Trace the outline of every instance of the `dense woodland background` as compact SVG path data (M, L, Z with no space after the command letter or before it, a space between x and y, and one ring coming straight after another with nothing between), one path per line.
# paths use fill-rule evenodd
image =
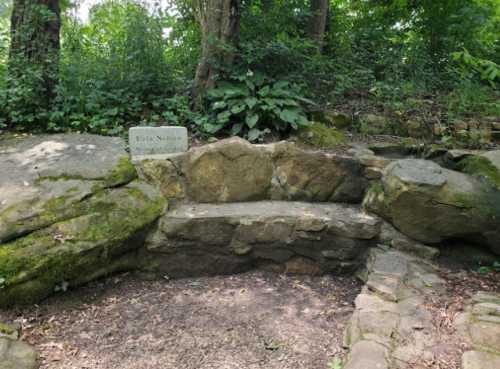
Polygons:
M175 124L188 126L196 136L239 134L253 140L262 139L268 134L286 135L313 120L324 120L324 112L340 112L349 118L354 131L362 129L356 118L364 113L381 114L391 119L391 133L398 134L401 122L412 120L443 126L442 139L449 139L454 124L473 119L479 120L500 117L500 0L167 0L159 3L136 0L104 0L92 8L87 23L78 18L78 0L0 0L0 130L57 131L85 131L110 135L123 134L131 124ZM467 134L465 141L481 139Z

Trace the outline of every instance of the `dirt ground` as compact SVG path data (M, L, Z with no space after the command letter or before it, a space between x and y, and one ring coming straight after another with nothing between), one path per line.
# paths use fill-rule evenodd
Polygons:
M484 291L500 293L500 272L492 272L484 274L478 273L478 267L472 268L470 266L458 265L445 259L439 261L439 275L445 282L445 293L428 295L425 307L433 315L433 335L437 336L440 343L434 347L432 353L433 358L425 363L415 363L415 368L446 369L461 369L462 354L471 348L458 330L455 322L460 313L464 311L470 300L478 291Z
M330 362L345 355L342 345L343 331L353 309L353 302L361 287L354 277L322 277L288 276L261 271L255 271L239 275L166 281L141 281L130 275L117 276L49 299L38 306L0 313L0 319L21 321L23 328L23 339L35 345L41 356L41 368L60 369L239 369L327 369Z

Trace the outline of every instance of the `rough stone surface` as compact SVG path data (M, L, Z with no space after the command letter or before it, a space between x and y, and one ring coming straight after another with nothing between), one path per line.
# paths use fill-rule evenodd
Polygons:
M36 302L54 292L83 283L116 270L130 269L137 263L131 255L140 244L146 228L158 218L164 209L165 201L153 187L136 180L137 174L135 168L129 161L121 140L96 136L71 134L20 138L1 143L0 169L13 175L0 178L0 191L2 195L0 211L0 306L6 306Z
M181 171L181 164L178 159L182 156L173 156L167 160L144 160L140 161L135 164L140 178L158 188L162 195L169 200L181 200L185 198L185 184L184 177Z
M280 264L288 262L291 258L300 256L311 260L318 264L324 272L333 270L352 269L378 236L380 224L379 218L361 212L358 206L334 204L312 204L297 202L264 201L262 202L219 204L185 204L171 210L161 218L158 231L149 237L146 247L153 260L158 265L152 267L171 275L212 274L231 272L240 268L247 268L261 260L268 260ZM288 264L288 270L297 269L296 264ZM197 255L192 262L185 263L191 256Z
M266 198L271 184L273 169L269 154L259 148L238 137L234 137L188 151L186 159L185 170L188 196L196 202L228 202L261 200Z
M275 166L274 199L284 199L321 202L325 201L342 202L361 202L367 183L362 174L362 167L359 162L352 158L333 155L318 151L304 151L289 143L280 143L273 146L273 161Z
M34 369L38 368L37 359L37 355L34 349L26 343L5 338L0 337L0 369Z
M429 244L437 244L443 241L453 239L462 239L489 245L493 252L500 253L499 243L500 237L500 192L495 190L486 184L468 175L443 168L430 161L414 159L407 159L394 162L386 168L381 183L372 186L364 201L365 207L389 221L401 232L415 240Z
M500 294L478 292L471 300L465 311L457 321L457 330L462 333L464 340L470 343L475 351L465 353L463 357L464 368L488 368L497 366L483 366L487 363L495 362L496 361L500 363Z
M500 150L493 150L484 153L480 156L482 156L490 160L490 161L500 172Z
M119 139L92 135L70 134L66 135L44 135L0 140L0 173L9 173L0 177L0 243L26 233L49 225L59 219L67 218L72 211L72 205L77 204L98 188L112 187L127 183L136 178L136 172L125 151L123 142Z
M349 360L344 367L344 369L388 369L389 367L387 359L386 360L387 349L382 345L372 341L359 341L352 347Z
M500 367L500 356L485 352L479 351L466 351L462 357L462 369L487 369L496 368Z
M348 362L346 368L371 368L377 365L384 365L393 369L408 368L413 363L418 363L428 359L430 349L436 342L432 335L432 315L424 306L424 297L430 293L440 293L444 282L436 275L436 266L416 256L384 247L371 249L366 266L366 270L361 276L366 280L366 284L361 293L355 300L355 310L345 334L345 345L351 349ZM355 367L353 363L362 363ZM359 345L366 348L360 350Z
M405 252L427 259L433 259L437 257L440 252L437 248L425 245L406 236L400 232L387 222L383 222L381 226L381 231L379 239L380 243L401 251Z
M0 320L0 338L8 338L14 340L15 340L19 339L21 331L21 325L17 323L15 324L10 324L2 323Z
M220 203L265 200L282 200L320 202L338 202L357 203L361 202L368 184L365 167L355 158L299 148L293 143L286 142L264 145L253 145L243 139L235 137L216 142L199 148L194 148L184 155L180 154L163 160L152 160L137 162L138 172L142 178L160 189L166 197L201 203Z

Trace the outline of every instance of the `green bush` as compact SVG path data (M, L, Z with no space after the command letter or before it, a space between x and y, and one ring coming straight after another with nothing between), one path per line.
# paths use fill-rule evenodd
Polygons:
M229 131L233 135L239 135L247 137L250 141L254 141L272 130L278 132L288 132L292 129L295 130L309 123L300 102L308 102L300 93L297 87L289 82L282 80L274 82L260 73L249 70L246 74L233 76L230 81L220 81L215 88L207 92L210 105L210 111L214 115L214 119L202 125L203 130L212 134L224 129Z

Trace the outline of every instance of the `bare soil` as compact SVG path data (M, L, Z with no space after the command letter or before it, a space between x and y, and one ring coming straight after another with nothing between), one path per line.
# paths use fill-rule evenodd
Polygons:
M460 369L462 354L472 348L464 341L464 337L457 330L456 320L460 313L464 312L471 299L477 292L482 291L500 293L500 273L492 271L485 274L478 273L477 269L471 269L464 266L458 268L455 263L451 263L447 260L441 260L439 264L439 275L445 282L445 293L428 295L425 308L430 311L433 317L433 335L437 336L440 343L432 349L433 359L423 363L415 363L414 368L451 369Z
M353 310L353 302L362 287L354 277L323 276L319 277L281 275L263 271L255 271L239 275L166 281L141 281L130 275L122 275L95 283L51 298L38 306L0 313L0 320L20 321L23 326L23 339L35 345L41 356L41 368L60 369L154 369L326 369L333 358L342 358L346 353L342 346L342 337L345 326Z

